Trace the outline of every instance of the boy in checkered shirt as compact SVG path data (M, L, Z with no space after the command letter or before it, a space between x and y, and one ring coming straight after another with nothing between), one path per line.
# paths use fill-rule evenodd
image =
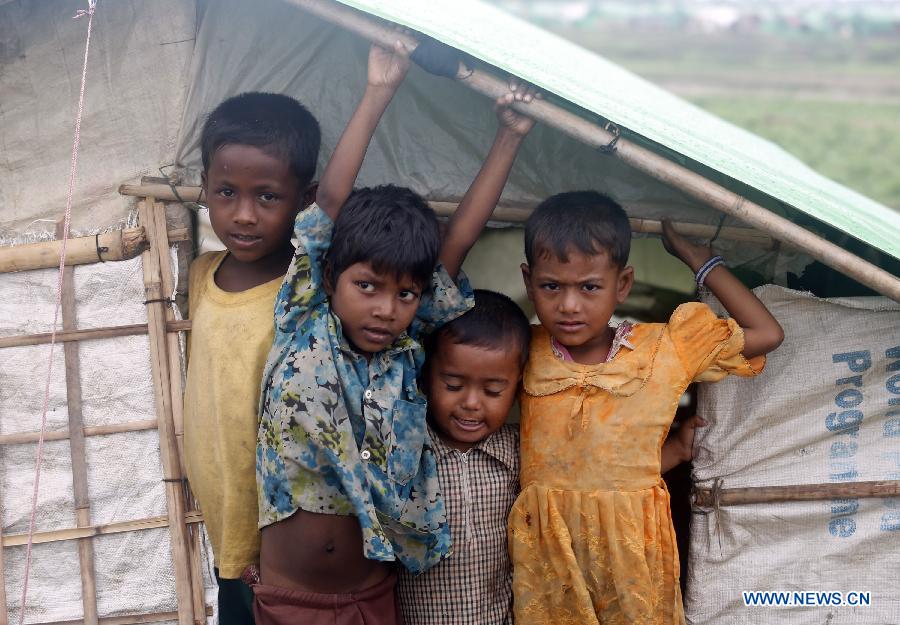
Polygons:
M401 569L397 588L405 625L503 625L512 623L512 568L507 547L507 517L519 491L519 427L504 422L515 400L530 347L530 324L520 308L505 295L485 290L474 290L475 306L463 315L445 325L430 337L422 383L428 398L428 425L452 538L452 554L418 577ZM691 458L694 428L705 423L698 417L692 417L663 445L661 466L666 471Z

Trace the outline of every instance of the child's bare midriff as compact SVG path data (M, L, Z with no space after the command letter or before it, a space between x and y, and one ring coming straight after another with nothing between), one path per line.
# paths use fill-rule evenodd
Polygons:
M363 552L362 532L358 519L353 516L320 514L299 510L290 517L263 529L260 562L260 581L264 584L311 592L336 594L350 592L377 584L390 574L390 563L366 559Z

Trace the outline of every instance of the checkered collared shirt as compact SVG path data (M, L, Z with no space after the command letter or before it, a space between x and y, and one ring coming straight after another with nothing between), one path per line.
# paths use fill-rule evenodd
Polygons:
M452 551L450 556L419 576L414 576L405 570L401 571L398 590L405 625L503 625L512 623L511 565L507 547L507 517L519 491L519 434L517 426L505 426L464 453L446 445L434 431L430 432L438 462L438 475L451 529Z

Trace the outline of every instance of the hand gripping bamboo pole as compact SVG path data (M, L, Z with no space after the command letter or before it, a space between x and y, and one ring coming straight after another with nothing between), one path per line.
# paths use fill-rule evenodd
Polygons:
M85 527L91 525L90 502L83 422L82 399L80 373L79 346L77 342L66 342L64 346L65 373L70 455L71 459L76 527ZM97 592L93 545L90 538L78 540L79 566L82 589L83 620L85 625L98 625ZM76 329L76 311L74 285L74 268L68 265L63 268L61 299L62 326L64 331L72 331ZM61 236L65 233L61 221L57 226L57 235Z
M814 258L884 295L900 302L900 278L866 261L795 224L687 169L622 137L613 155L638 170L684 192L704 204L738 219L793 247L801 249ZM415 40L362 13L331 0L285 0L311 13L388 49L399 39L413 48L417 45ZM592 147L606 146L614 139L613 133L546 100L534 100L530 103L517 102L513 105L515 109ZM507 82L477 68L459 81L476 91L494 99L508 92Z
M144 280L150 344L151 366L158 423L160 451L166 495L168 523L174 569L179 625L194 625L191 573L188 557L188 539L184 516L184 486L174 429L165 325L166 320L165 299L170 295L163 293L160 271L160 254L155 219L154 203L152 197L139 202L139 217L147 232L150 248L142 254Z

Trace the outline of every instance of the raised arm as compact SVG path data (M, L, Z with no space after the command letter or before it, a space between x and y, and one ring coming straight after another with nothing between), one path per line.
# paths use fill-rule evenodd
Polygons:
M515 101L530 102L535 96L532 88L512 82L511 91L498 99L495 104L499 125L493 144L478 174L449 221L440 252L440 260L449 275L455 279L467 254L476 241L497 204L522 141L534 124L533 120L512 110L509 106Z
M707 274L704 283L718 299L731 316L744 331L744 348L742 353L747 359L771 352L781 344L784 338L783 330L777 321L758 298L726 268L724 264L720 264ZM663 221L663 242L668 251L683 261L696 273L713 255L709 247L693 245L675 231L669 221Z
M367 89L343 133L328 163L318 186L316 201L333 222L352 191L371 139L382 115L405 77L409 67L409 51L402 42L397 41L392 52L373 45L369 51Z

